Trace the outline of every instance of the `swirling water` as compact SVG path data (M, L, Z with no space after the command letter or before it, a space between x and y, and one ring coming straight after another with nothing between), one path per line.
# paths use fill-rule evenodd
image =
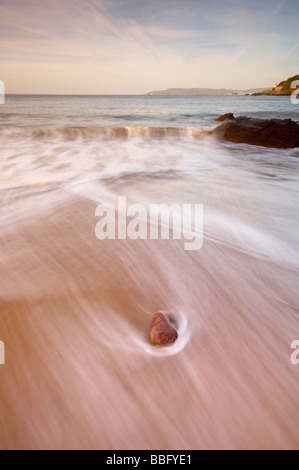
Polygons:
M5 365L0 365L0 448L198 449L203 448L299 448L298 405L299 366L291 363L291 342L299 337L298 258L298 165L299 149L277 150L219 142L206 135L217 116L226 112L257 117L299 118L299 111L287 97L207 96L189 97L125 96L79 97L69 96L8 96L5 105L0 106L0 131L1 271L0 338L5 344ZM95 233L97 204L105 203L117 208L117 197L126 196L128 204L204 204L204 241L200 251L185 251L183 240L97 240ZM152 316L159 309L170 311L178 324L179 340L165 349L151 346L148 335Z

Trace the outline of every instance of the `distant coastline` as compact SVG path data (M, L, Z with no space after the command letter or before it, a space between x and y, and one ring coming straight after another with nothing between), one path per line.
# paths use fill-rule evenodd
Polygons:
M241 90L237 89L215 88L170 88L162 90L156 90L145 94L147 95L184 95L188 96L205 95L245 95L260 96L264 95L277 96L289 96L294 92L296 88L299 88L299 75L295 75L277 84L277 83L272 87L267 89L263 88L256 88ZM298 84L294 85L297 80Z
M188 96L205 95L245 95L257 93L262 92L266 88L259 88L242 90L219 88L221 89L207 88L170 88L163 90L155 90L145 94L148 95L184 95Z

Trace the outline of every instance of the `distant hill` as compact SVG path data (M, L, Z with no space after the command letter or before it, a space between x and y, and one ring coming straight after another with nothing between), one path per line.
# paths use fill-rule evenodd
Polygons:
M234 95L232 94L239 95L237 94L243 95L255 93L263 91L263 88L260 88L245 90L227 89L223 88L219 89L209 88L171 88L163 90L151 91L145 95Z
M268 95L273 96L288 96L292 94L299 85L296 85L298 86L292 88L292 84L295 80L299 81L299 75L294 75L296 76L291 77L286 80L281 82L277 86L261 92L253 93L254 96Z

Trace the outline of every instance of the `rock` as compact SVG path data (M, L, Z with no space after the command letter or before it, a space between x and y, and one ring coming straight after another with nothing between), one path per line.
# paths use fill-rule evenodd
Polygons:
M228 119L210 132L212 136L228 141L238 143L243 143L272 148L278 148L282 149L298 147L299 145L299 125L290 119L274 119L270 120L264 119L255 119L248 117L241 116L239 117Z
M234 119L234 115L231 113L227 113L215 119L215 121L225 121L229 119Z
M161 312L157 312L153 317L152 324L150 330L150 337L154 345L167 345L175 342L178 336L178 333L174 326L171 323L167 316Z

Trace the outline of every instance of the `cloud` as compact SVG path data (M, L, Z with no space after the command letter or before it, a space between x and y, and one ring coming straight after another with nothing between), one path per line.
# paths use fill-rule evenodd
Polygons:
M146 2L142 0L47 0L42 2L34 0L1 0L0 5L0 69L7 84L8 92L131 93L144 93L154 88L210 86L244 87L259 86L273 82L272 75L282 80L288 72L278 70L284 60L288 60L288 53L294 45L288 32L281 33L276 21L283 19L281 28L287 28L287 0L277 1L271 10L269 0L230 0L202 2L191 0L165 0ZM254 70L258 63L258 75ZM289 15L294 15L294 8Z
M287 2L287 0L280 0L277 4L276 8L273 11L274 15L276 15L280 12Z

